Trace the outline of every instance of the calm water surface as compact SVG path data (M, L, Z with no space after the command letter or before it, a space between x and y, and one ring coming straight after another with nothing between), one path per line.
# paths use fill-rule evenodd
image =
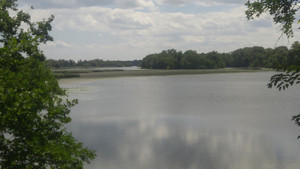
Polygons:
M98 157L85 168L96 169L241 169L297 169L300 165L300 143L297 139L300 129L290 120L292 116L300 112L300 89L297 85L281 93L275 89L269 89L265 86L273 72L261 72L259 73L246 73L178 76L140 77L104 79L96 79L83 81L65 80L60 81L62 87L70 88L70 96L79 99L79 104L72 109L71 116L73 120L68 127L76 138L93 149L97 151Z

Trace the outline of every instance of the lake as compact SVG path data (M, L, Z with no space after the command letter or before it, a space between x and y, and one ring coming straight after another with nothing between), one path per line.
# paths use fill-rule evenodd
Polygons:
M298 85L281 92L275 89L268 89L266 85L270 77L275 72L259 72L255 73L239 73L169 76L137 77L77 80L68 79L60 81L61 86L69 89L71 98L79 98L79 104L74 107L71 112L72 122L67 126L76 138L90 148L96 150L98 157L85 167L89 169L232 169L295 169L300 167L300 143L297 139L300 129L291 120L292 115L300 114L300 89Z

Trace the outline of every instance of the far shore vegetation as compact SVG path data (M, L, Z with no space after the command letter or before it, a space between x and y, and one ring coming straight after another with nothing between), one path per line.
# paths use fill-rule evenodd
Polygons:
M155 69L148 69L126 70L102 70L104 71L92 70L93 69L87 70L83 69L82 71L76 70L75 71L71 70L58 70L53 72L56 77L60 79L65 78L105 78L124 77L128 77L149 76L159 76L180 75L190 75L203 74L224 73L234 73L251 72L268 71L273 69L259 68L222 68L220 69L176 69L171 70Z
M46 65L51 68L54 75L58 78L77 78L79 77L90 78L134 76L150 76L173 75L198 74L217 73L251 72L256 71L275 70L280 70L280 67L284 67L299 61L298 55L293 52L296 48L300 48L300 43L297 41L293 43L291 50L285 46L280 46L273 49L271 48L265 48L258 46L241 48L228 53L221 53L214 51L206 53L198 53L193 50L188 50L184 52L173 49L165 50L159 53L151 54L148 55L141 60L125 61L105 61L100 59L75 61L71 60L62 60L64 59L56 60L50 59L46 60ZM107 67L131 67L133 66L141 67L143 69L133 70L107 69L101 69Z

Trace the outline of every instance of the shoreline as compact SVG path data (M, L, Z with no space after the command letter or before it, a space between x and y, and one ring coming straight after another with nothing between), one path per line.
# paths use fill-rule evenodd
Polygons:
M63 71L58 78L59 80L64 79L90 79L107 78L128 77L132 77L153 76L161 76L182 75L192 75L207 74L228 73L236 73L255 72L270 71L270 69L261 69L241 68L224 68L220 69L176 69L170 70L152 69L148 69L126 70L106 70L96 71L83 69L82 71Z

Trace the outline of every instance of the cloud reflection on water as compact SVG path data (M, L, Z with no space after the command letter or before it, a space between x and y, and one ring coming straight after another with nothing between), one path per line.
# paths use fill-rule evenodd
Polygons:
M266 136L254 130L237 129L212 125L204 119L184 118L179 118L142 118L138 119L114 121L89 124L83 123L75 124L79 127L72 126L73 130L79 139L96 149L98 155L97 159L92 162L91 168L103 168L108 169L112 168L135 169L145 168L180 169L184 168L189 169L208 169L263 169L276 168L280 169L287 168L297 168L299 165L299 158L294 156L293 151L290 151L294 146L291 142L286 142L276 135L270 135Z
M292 88L282 93L267 89L266 84L272 73L263 72L261 73L226 74L207 75L155 77L123 78L90 81L66 86L72 87L81 86L92 90L78 92L73 96L79 98L79 104L73 109L71 114L73 121L68 127L78 139L97 151L98 157L86 168L99 169L194 169L294 169L300 167L300 160L299 143L296 138L298 129L290 120L291 114L299 110L299 88Z

